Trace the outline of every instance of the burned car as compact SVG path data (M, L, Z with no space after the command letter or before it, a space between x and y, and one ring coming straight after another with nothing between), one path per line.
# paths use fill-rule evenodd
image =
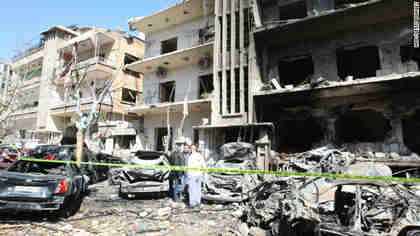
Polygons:
M222 173L224 172L218 172L216 173L208 173L208 177L205 186L204 185L202 198L209 201L224 202L240 202L246 200L248 197L248 192L257 186L261 182L259 176L254 174L246 174L230 172ZM236 170L257 170L256 161L256 156L254 152L254 146L250 144L238 142L236 143L228 143L222 146L219 151L219 154L210 159L207 163L210 168Z
M251 198L247 205L245 214L248 224L258 226L271 231L272 235L287 236L291 235L298 236L355 236L381 235L404 236L420 235L420 198L415 187L402 184L379 181L365 180L338 180L319 178L308 178L284 177L272 181L266 182L254 190Z
M0 146L0 168L6 168L13 164L17 159L19 154L17 149L13 147L8 145L3 145L5 146Z
M139 193L152 192L157 192L165 194L170 190L169 177L170 172L169 169L152 169L132 167L122 167L120 168L112 168L109 172L109 180L112 185L119 185L120 193L123 196L131 196ZM145 166L170 166L169 158L165 153L150 151L138 151L133 153L125 160L126 164Z
M88 187L88 177L84 175L82 170L73 164L64 162L60 163L42 162L19 160L0 174L0 210L5 211L35 211L52 212L57 214L61 217L68 217L76 213L80 207ZM74 156L69 155L64 151L58 153L54 160L65 161L74 161Z

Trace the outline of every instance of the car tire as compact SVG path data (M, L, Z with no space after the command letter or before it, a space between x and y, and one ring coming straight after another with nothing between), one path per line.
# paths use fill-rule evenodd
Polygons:
M80 196L71 195L66 197L63 203L57 211L56 214L57 212L58 217L63 218L67 218L75 214L80 209L83 198L84 197Z
M407 231L405 235L408 236L420 236L420 229L411 229Z

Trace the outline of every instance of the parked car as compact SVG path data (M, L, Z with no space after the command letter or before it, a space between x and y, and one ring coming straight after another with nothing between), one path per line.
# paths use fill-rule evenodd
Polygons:
M8 167L16 161L18 157L18 151L17 149L13 147L8 145L3 145L5 146L0 146L0 168L6 168Z
M88 177L84 174L82 169L71 163L54 163L19 160L0 174L0 210L13 211L42 211L53 212L62 217L68 217L76 213L80 207L84 196L87 191ZM56 156L54 160L66 161L74 160L74 156L70 155L63 148Z
M123 167L119 168L112 168L109 172L109 182L114 185L119 185L120 194L124 197L149 192L154 192L166 194L170 190L169 177L170 171L166 169L150 169L130 167ZM130 156L125 162L129 164L144 166L156 165L159 166L170 166L169 158L165 153L152 151L137 151Z

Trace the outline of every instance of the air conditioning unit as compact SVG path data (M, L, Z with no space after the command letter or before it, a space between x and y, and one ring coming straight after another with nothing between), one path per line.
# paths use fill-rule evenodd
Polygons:
M199 66L200 70L205 70L210 68L211 64L211 60L210 56L205 56L200 59L198 63L198 68Z
M164 78L166 77L168 72L166 68L162 67L158 67L156 71L156 76L159 78Z

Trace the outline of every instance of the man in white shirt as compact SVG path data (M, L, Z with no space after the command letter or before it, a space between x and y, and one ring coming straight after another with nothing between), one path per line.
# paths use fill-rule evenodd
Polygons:
M189 185L188 189L189 193L189 207L192 208L198 207L199 209L201 202L201 189L203 173L202 171L197 171L189 170L188 173L188 179ZM192 145L191 148L192 152L187 161L188 168L206 168L206 164L204 159L202 155L198 152L197 151L196 145Z

